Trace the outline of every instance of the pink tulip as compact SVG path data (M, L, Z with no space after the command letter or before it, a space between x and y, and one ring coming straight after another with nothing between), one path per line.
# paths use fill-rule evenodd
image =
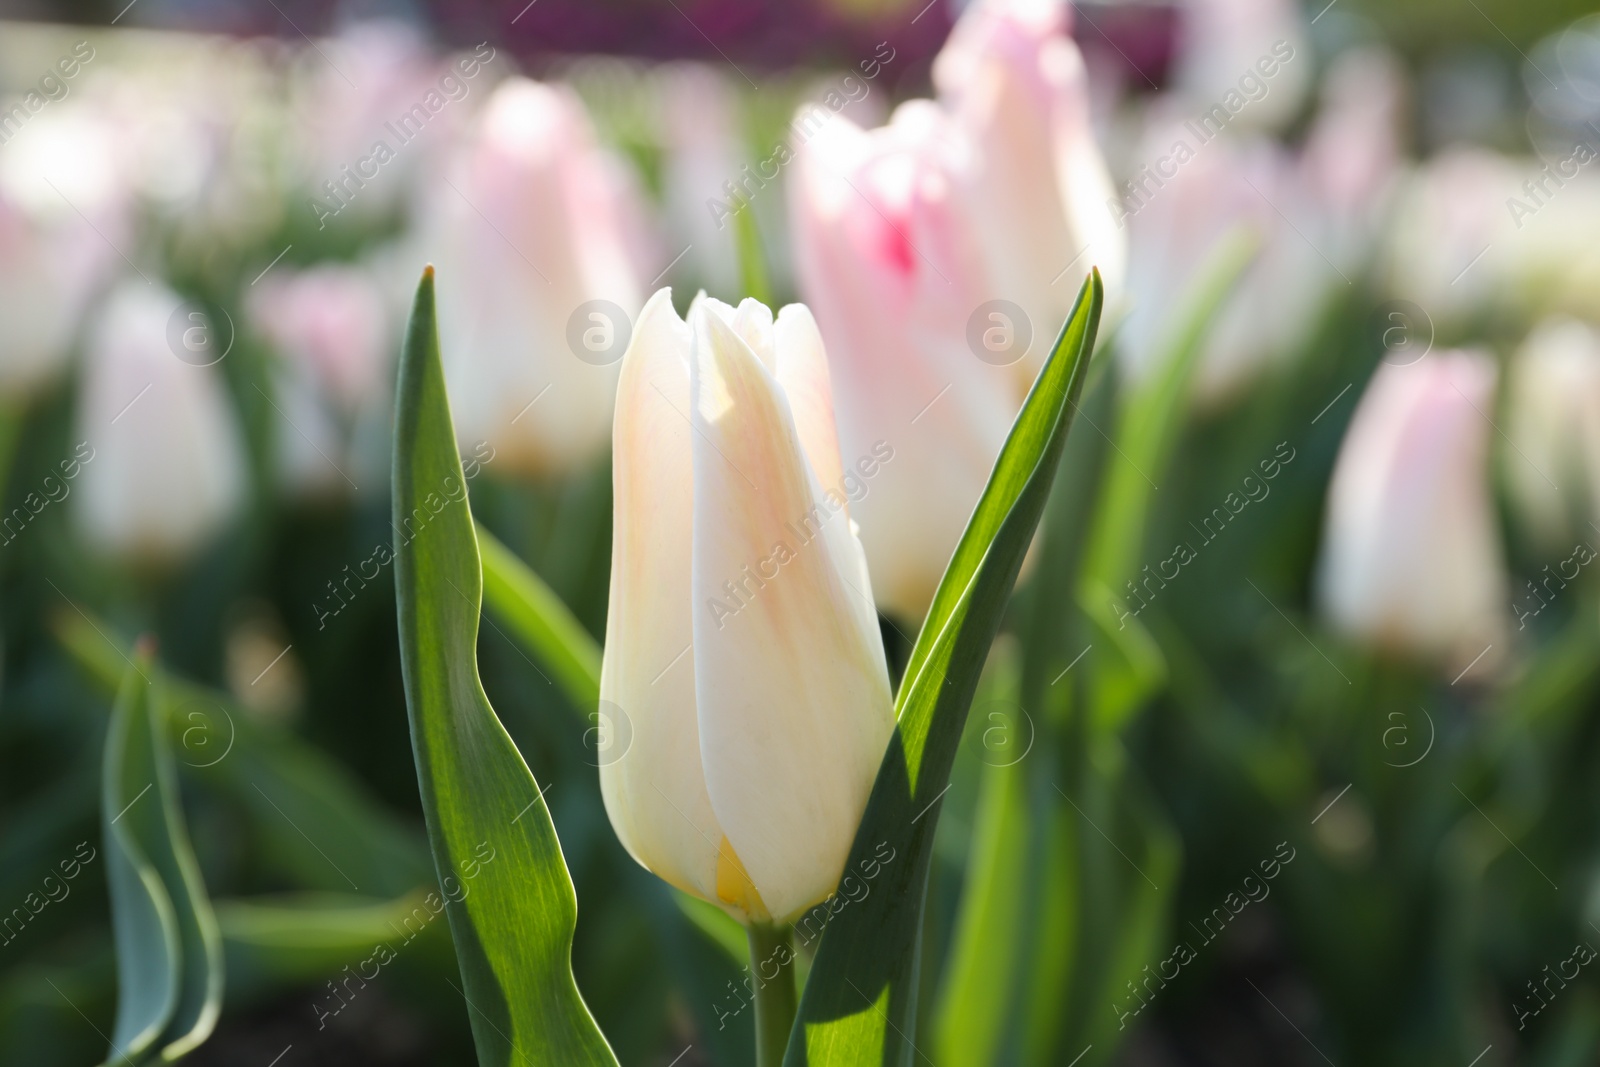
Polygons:
M876 441L887 441L895 453L855 508L880 607L909 620L920 619L932 597L1020 403L1015 368L985 363L969 348L966 335L970 318L993 293L984 280L973 228L952 188L950 153L958 148L949 117L929 101L911 101L898 109L889 125L868 133L838 116L802 147L796 162L791 195L798 273L828 346L841 447L848 460L868 454Z
M426 253L438 264L439 322L457 434L464 446L486 440L497 452L497 467L538 475L562 471L595 457L607 440L620 357L628 335L628 318L639 310L644 272L638 253L636 192L615 160L601 149L583 107L571 90L513 77L496 88L476 126L428 200L432 214L425 228ZM615 312L582 307L596 299L610 302Z
M249 307L254 327L270 341L279 354L299 365L343 410L352 411L384 383L385 361L389 351L386 309L381 291L372 276L360 268L325 263L296 273L281 268L258 282L259 288L251 292Z
M1114 288L1123 274L1124 241L1105 205L1113 191L1092 135L1083 62L1067 34L1065 9L1051 0L984 0L965 13L934 67L939 102L913 100L899 107L887 126L865 132L843 117L832 117L799 144L789 191L799 284L828 341L843 449L854 457L882 439L894 445L895 456L856 509L881 608L912 620L922 617L975 503L1012 420L1091 266L1098 266Z
M1106 206L1114 190L1091 126L1087 75L1081 55L1069 35L1069 8L1055 0L978 0L962 15L932 70L940 101L967 140L951 180L969 215L990 295L1019 303L1031 319L1037 341L1016 367L1023 391L1031 384L1091 265L1099 268L1111 302L1120 296L1126 261L1125 239Z
M1510 600L1497 523L1490 495L1488 464L1496 369L1490 357L1476 352L1436 352L1411 365L1381 365L1362 399L1342 445L1329 491L1318 582L1321 606L1334 625L1356 639L1387 650L1433 659L1459 670L1502 639ZM1480 663L1485 667L1499 657L1493 653Z

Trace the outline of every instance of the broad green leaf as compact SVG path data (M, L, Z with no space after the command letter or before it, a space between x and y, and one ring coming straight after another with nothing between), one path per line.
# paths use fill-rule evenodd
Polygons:
M176 777L164 727L160 690L150 676L151 657L142 653L126 674L107 732L102 797L104 837L117 957L119 1000L111 1041L110 1063L175 1062L209 1037L219 1013L223 979L220 937L178 807Z
M1026 766L983 764L960 905L933 1026L934 1062L978 1065L995 1062L1009 1032L1018 990L1019 960L1025 955L1024 940L1037 934L1026 929L1027 913L1023 899L1031 862Z
M551 588L512 552L478 524L477 534L482 563L485 602L511 628L513 635L549 669L574 706L586 714L598 705L601 648Z
M907 1064L917 1054L913 1044L922 918L939 799L945 790L970 703L1018 571L1045 506L1092 351L1103 298L1100 278L1096 271L1085 281L1073 310L1015 422L937 592L911 655L896 702L897 723L852 847L847 871L877 871L870 892L858 903L839 909L823 937L801 1003L785 1061L789 1066Z
M398 896L432 881L434 873L419 835L377 800L342 764L292 733L266 725L224 693L183 680L153 663L141 669L166 692L168 741L189 773L250 812L255 854L299 888ZM88 615L69 612L56 616L52 628L58 640L91 680L113 692L132 655L132 647L113 638L109 627Z
M397 396L393 496L400 647L410 729L427 830L441 884L449 896L448 914L480 1064L616 1065L616 1060L579 993L571 971L571 950L577 914L575 892L541 791L483 692L475 655L483 582L479 551L445 389L435 321L433 273L430 266L419 284L401 358Z

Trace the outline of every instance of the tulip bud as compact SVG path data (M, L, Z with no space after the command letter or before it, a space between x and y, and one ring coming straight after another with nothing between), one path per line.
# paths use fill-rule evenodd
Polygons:
M1469 321L1497 304L1512 281L1514 259L1523 245L1531 243L1529 233L1518 230L1554 218L1555 208L1528 223L1507 207L1518 197L1522 172L1515 160L1483 149L1457 147L1440 153L1413 174L1402 188L1394 213L1395 226L1389 237L1388 287L1395 296L1416 302L1439 326Z
M1069 312L1082 276L1097 265L1112 289L1122 280L1124 239L1106 206L1113 190L1091 131L1083 60L1067 34L1067 10L1055 0L982 0L965 12L933 68L940 101L912 100L897 109L888 125L866 132L839 116L801 137L789 189L799 286L829 342L843 450L853 459L886 441L896 456L871 485L856 511L880 604L887 611L915 621L923 616L1024 397Z
M676 887L717 904L744 922L787 922L827 896L836 886L895 721L888 677L864 556L853 532L833 423L827 362L818 330L805 306L790 305L778 317L751 299L736 309L702 297L682 322L663 288L645 306L622 364L614 433L615 540L599 714L630 741L599 768L606 810L622 843L640 863Z
M384 383L384 362L388 351L385 304L379 287L368 272L349 266L323 265L293 273L286 271L262 279L250 298L249 309L253 326L270 341L279 354L298 365L345 411L353 411Z
M1502 644L1509 600L1500 540L1488 484L1488 454L1496 368L1487 355L1462 351L1435 353L1412 365L1380 365L1357 409L1340 450L1330 486L1318 578L1321 606L1335 626L1354 638L1390 651L1438 660L1456 668L1467 666L1494 644Z
M1330 65L1322 91L1322 105L1307 138L1301 161L1305 182L1326 221L1318 238L1324 253L1344 270L1358 269L1378 235L1386 228L1388 209L1400 176L1402 117L1406 98L1403 68L1395 56L1380 47L1362 47L1340 52Z
M687 249L684 266L711 291L732 291L739 286L739 274L734 225L727 216L726 182L741 180L748 154L740 137L739 98L724 76L707 64L687 63L663 68L659 74L660 110L658 120L663 139L662 184L666 222L671 228L673 250Z
M1123 331L1122 352L1136 376L1151 373L1171 330L1173 312L1190 293L1197 278L1227 236L1243 228L1259 239L1261 249L1212 323L1195 375L1194 391L1198 404L1214 407L1232 398L1271 362L1290 356L1307 332L1331 286L1344 282L1310 240L1321 218L1287 152L1265 138L1219 139L1206 143L1176 170L1175 176L1159 184L1141 183L1126 198L1133 255L1128 285L1132 306ZM1177 127L1157 129L1145 149L1155 168L1171 162L1170 147L1184 136Z
M1593 539L1600 505L1600 330L1576 320L1561 318L1542 322L1527 339L1512 364L1507 435L1517 445L1501 455L1509 493L1522 519L1542 548L1567 547L1571 538Z
M76 519L86 539L104 552L156 562L169 561L192 550L226 520L240 504L245 486L245 465L232 411L214 365L200 366L180 359L169 344L169 329L181 300L172 291L129 279L112 292L92 331L83 369L76 418L76 437L94 449L94 460L83 465L78 484Z
M885 441L894 453L853 508L881 607L911 621L923 617L1022 400L1014 354L986 360L968 341L975 321L980 338L993 323L984 305L1007 295L985 282L974 223L953 187L960 136L945 112L929 101L903 103L888 126L866 132L836 116L800 148L789 190L800 285L828 342L841 448L851 462ZM1053 328L1024 316L1009 326L1032 333L1032 348L1048 346Z
M439 265L439 326L447 361L445 369L458 436L464 447L484 440L497 451L497 465L535 475L556 473L587 460L605 446L620 357L640 301L641 271L630 225L637 220L634 195L615 161L601 151L580 102L571 91L513 77L497 87L443 184L431 191L427 252Z
M968 6L934 64L933 75L941 102L969 141L961 167L954 174L956 186L975 222L974 234L991 295L1012 301L1023 307L1040 336L1016 369L1023 393L1032 384L1057 330L1070 314L1079 284L1092 266L1099 268L1113 307L1120 296L1127 254L1125 239L1106 207L1114 189L1091 125L1087 77L1082 55L1068 34L1068 9L1057 0L981 0Z

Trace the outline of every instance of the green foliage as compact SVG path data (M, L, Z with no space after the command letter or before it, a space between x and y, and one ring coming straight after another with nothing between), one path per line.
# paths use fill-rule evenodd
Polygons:
M1096 272L1083 285L1076 304L1017 419L939 587L912 653L896 700L897 724L846 865L852 871L881 857L880 845L894 850L867 897L836 914L822 940L804 992L786 1060L789 1065L908 1063L915 1051L917 984L923 913L938 803L946 788L967 712L1014 582L1045 506L1087 372L1103 300L1100 278Z
M571 948L577 914L575 892L541 791L483 692L476 666L476 640L483 584L482 569L444 384L434 312L433 276L429 268L419 286L402 356L398 388L393 499L395 529L402 532L395 564L402 661L411 734L426 821L456 949L480 1064L612 1064L617 1061L589 1013L571 973Z
M162 718L164 713L159 691L146 672L152 657L144 653L130 665L112 715L105 746L102 798L103 835L117 951L119 1002L110 1040L110 1064L173 1063L206 1039L215 1025L220 1008L223 980L220 936L179 809L175 773Z

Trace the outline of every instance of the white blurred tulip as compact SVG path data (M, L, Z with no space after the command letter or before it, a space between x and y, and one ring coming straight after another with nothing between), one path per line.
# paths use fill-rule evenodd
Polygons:
M110 130L93 116L79 109L43 112L0 152L0 395L26 395L54 376L65 363L87 305L118 254L109 242L123 240L121 200L110 175L114 171Z
M740 133L737 95L721 74L704 64L680 64L660 71L659 121L663 139L662 183L666 220L672 231L673 255L677 249L687 249L686 264L705 287L714 292L733 292L740 282L734 226L708 207L708 202L726 202L725 183L742 179L741 168L748 160Z
M385 382L387 357L389 353L387 311L382 291L370 272L352 265L324 264L296 272L281 268L257 282L247 298L253 328L267 338L279 355L300 365L343 410L352 411Z
M1321 106L1311 128L1299 163L1305 182L1324 219L1319 238L1326 239L1325 254L1343 270L1359 270L1377 236L1387 228L1390 205L1401 176L1403 117L1407 95L1404 74L1399 60L1387 50L1374 47L1345 50L1331 62L1322 87Z
M892 698L865 559L853 533L831 410L828 366L820 335L805 306L787 306L778 317L752 299L735 309L714 300L699 299L684 324L661 289L644 308L623 364L615 423L614 462L615 530L600 713L626 742L601 761L601 787L608 815L621 841L640 863L680 889L721 906L743 922L786 923L834 891L893 726Z
M1257 62L1273 54L1280 41L1292 51L1292 58L1269 80L1265 94L1237 110L1236 121L1251 129L1277 129L1294 118L1311 82L1313 63L1302 6L1295 0L1193 0L1182 7L1180 55L1175 76L1178 91L1192 106L1203 109L1226 102L1230 93L1242 101L1250 99L1240 79L1258 74Z
M192 551L224 524L241 503L245 487L245 463L234 417L215 365L199 366L178 357L169 341L170 324L182 301L170 290L134 279L121 282L108 299L93 326L83 368L76 417L76 436L95 450L95 460L84 465L79 480L75 517L84 537L100 551L150 562L169 562Z
M1057 0L977 0L964 12L932 69L940 100L967 140L951 179L975 222L974 233L990 295L1018 303L1031 319L1037 341L1016 368L1024 391L1031 385L1091 266L1100 270L1110 306L1116 307L1122 290L1127 253L1126 240L1106 206L1113 194L1112 183L1091 125L1087 77L1082 57L1068 33L1070 11Z
M1311 326L1331 285L1345 283L1312 242L1320 237L1318 214L1292 158L1276 143L1263 138L1224 138L1206 144L1128 218L1132 259L1128 281L1131 309L1122 331L1122 353L1136 376L1151 373L1174 324L1173 317L1227 235L1245 229L1259 242L1257 254L1213 322L1195 373L1194 394L1201 405L1213 406L1227 401L1267 366L1290 355ZM1151 151L1167 149L1180 134L1166 129L1150 139ZM1286 219L1300 219L1299 228Z
M1491 358L1478 352L1436 352L1411 365L1381 364L1360 403L1342 444L1330 485L1317 582L1320 605L1334 626L1353 638L1389 652L1431 659L1454 671L1479 661L1480 671L1498 660L1498 653L1477 661L1493 645L1500 646L1509 616L1508 582L1490 490L1488 464L1496 369Z
M1129 287L1132 309L1122 331L1123 351L1136 374L1149 372L1175 312L1225 235L1244 227L1259 240L1259 251L1212 325L1196 375L1195 396L1200 405L1217 406L1234 397L1265 368L1298 352L1334 291L1353 283L1375 255L1400 175L1400 115L1404 86L1396 61L1384 51L1344 52L1333 64L1304 150L1297 157L1271 138L1229 130L1202 142L1174 100L1154 109L1133 186L1123 199L1131 239Z
M1393 295L1418 303L1437 325L1469 318L1493 306L1498 289L1508 281L1510 259L1520 238L1505 203L1518 192L1523 170L1512 158L1475 148L1457 148L1436 156L1414 174L1401 193L1390 240L1389 287Z
M589 460L604 448L609 430L619 359L640 301L644 270L639 260L637 191L616 159L601 149L582 105L570 90L513 77L497 87L440 185L429 196L423 244L438 267L439 324L458 439L466 446L485 440L496 450L498 467L533 475L557 473Z
M1600 329L1575 319L1557 318L1542 322L1527 338L1511 364L1506 431L1514 447L1502 450L1500 458L1508 489L1520 517L1543 549L1567 547L1570 538L1590 539L1596 534L1592 524L1600 519L1600 383Z

